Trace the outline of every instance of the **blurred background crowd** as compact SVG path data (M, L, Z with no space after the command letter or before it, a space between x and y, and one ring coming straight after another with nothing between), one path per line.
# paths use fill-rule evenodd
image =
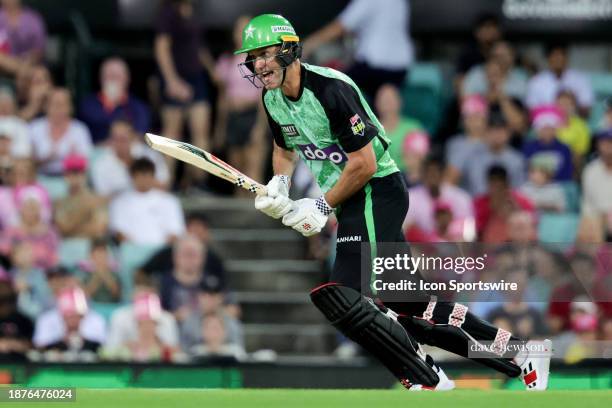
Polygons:
M258 89L241 77L237 67L244 57L232 55L250 16L239 16L223 33L224 50L205 37L198 1L170 0L159 2L149 38L152 69L144 75L114 48L107 49L90 39L89 50L102 49L90 65L79 66L97 78L97 86L84 86L46 60L51 48L44 14L18 0L1 0L0 17L0 354L3 358L60 361L128 360L185 362L213 356L243 359L247 356L239 304L221 258L210 245L213 240L206 211L186 211L177 196L249 196L191 166L182 166L146 147L142 135L148 130L192 143L215 153L256 180L265 181L269 175L270 139ZM410 189L410 209L404 225L407 240L420 243L481 242L493 245L489 278L537 282L527 288L539 293L527 303L522 293L511 299L488 298L466 299L478 314L523 337L554 336L562 356L573 362L587 356L598 340L612 341L612 174L612 87L600 77L609 73L609 63L598 77L573 65L570 44L559 41L540 41L535 59L507 38L497 14L481 14L473 23L472 38L439 61L424 62L410 35L410 3L404 0L351 0L330 23L304 36L304 61L346 71L363 90L392 141L390 150ZM319 260L323 271L333 257L334 222L324 234L306 242L309 258ZM297 168L293 185L295 196L319 194L304 166ZM74 17L73 22L86 38L87 21ZM340 343L339 356L355 353L350 344ZM550 302L561 292L564 302ZM133 79L146 86L131 87Z

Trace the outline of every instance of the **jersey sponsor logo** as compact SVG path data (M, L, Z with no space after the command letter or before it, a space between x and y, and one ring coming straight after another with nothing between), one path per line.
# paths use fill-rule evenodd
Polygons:
M361 235L354 235L352 236L338 237L337 239L337 243L352 242L360 242L363 240L362 239Z
M271 26L271 31L274 33L284 32L293 34L295 35L296 34L294 29L290 26L286 25L277 25L275 26Z
M335 164L339 164L344 162L349 159L340 148L338 145L334 144L324 148L319 148L313 144L302 145L298 144L297 147L302 151L303 157L309 160L328 160Z
M280 125L282 133L287 137L292 137L299 136L299 134L298 130L296 126L292 124L287 124L289 125Z
M365 125L361 118L358 114L356 114L349 119L351 127L351 130L354 135L364 136L365 130Z

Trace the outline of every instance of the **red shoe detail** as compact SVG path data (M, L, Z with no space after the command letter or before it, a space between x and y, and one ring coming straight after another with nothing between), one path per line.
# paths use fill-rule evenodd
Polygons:
M537 374L535 370L529 373L524 377L524 381L526 385L530 385L531 384L537 380Z
M400 383L407 389L410 389L412 386L412 384L406 379L400 379Z

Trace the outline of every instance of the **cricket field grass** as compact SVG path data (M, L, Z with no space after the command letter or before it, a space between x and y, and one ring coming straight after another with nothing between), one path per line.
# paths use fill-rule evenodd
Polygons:
M497 408L510 407L515 408L578 407L582 408L612 406L612 390L586 391L577 390L540 392L461 390L446 392L410 392L403 390L325 390L279 389L257 390L251 389L215 390L174 389L140 389L107 390L93 389L77 389L76 402L60 403L3 403L2 406L12 406L24 408L30 406L39 408L44 405L53 408L67 407L72 408L82 407L93 408L190 408L242 407L283 408L312 407L322 408L335 407L378 407L410 407Z

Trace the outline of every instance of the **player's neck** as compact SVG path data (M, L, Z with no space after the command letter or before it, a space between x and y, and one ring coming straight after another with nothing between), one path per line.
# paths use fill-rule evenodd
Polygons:
M295 62L286 69L285 73L285 78L284 82L282 86L282 92L287 96L294 99L297 99L300 93L301 81L300 69L301 67L299 62Z

